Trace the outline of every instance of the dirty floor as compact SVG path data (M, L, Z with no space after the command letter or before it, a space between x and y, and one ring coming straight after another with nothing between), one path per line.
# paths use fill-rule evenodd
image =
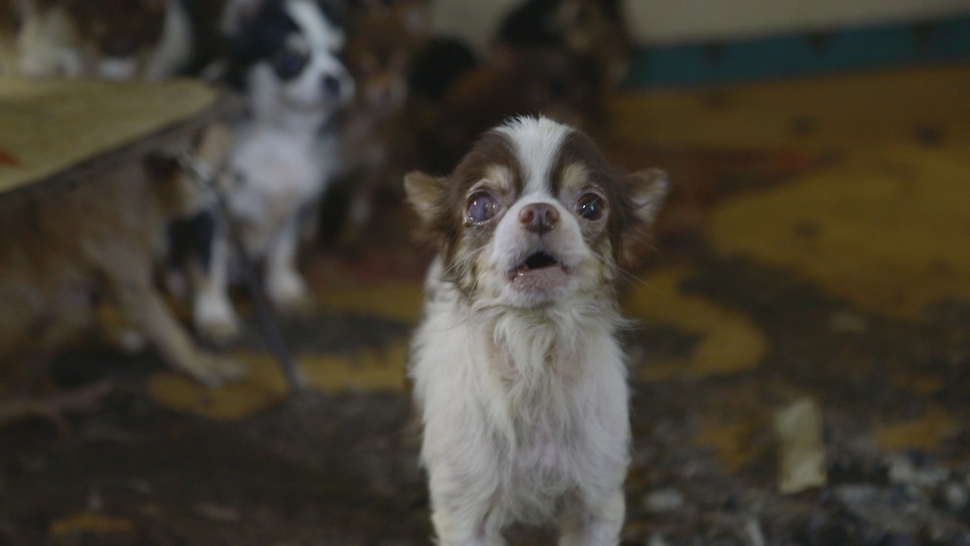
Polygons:
M615 161L629 168L666 167L676 187L642 268L631 273L623 289L624 307L638 322L625 336L630 351L635 452L627 482L628 520L622 536L626 545L970 545L970 100L970 66L936 66L780 82L626 94L611 102L611 132L598 138ZM165 370L150 353L129 360L103 351L69 355L54 365L60 383L75 387L109 376L117 386L93 411L73 414L61 429L42 417L20 420L0 427L0 545L429 545L427 500L403 376L408 335L419 317L421 276L428 257L409 242L410 215L398 202L384 205L367 245L351 253L318 247L304 266L317 298L310 316L285 320L286 335L311 388L286 399L284 381L254 330L230 351L252 371L244 383L210 391ZM509 536L513 544L553 543L544 530L516 529Z

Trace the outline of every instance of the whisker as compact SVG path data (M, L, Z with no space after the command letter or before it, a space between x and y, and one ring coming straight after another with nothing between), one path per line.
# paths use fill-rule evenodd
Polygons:
M594 252L591 254L599 261L605 265L612 268L618 275L620 279L633 285L638 285L651 290L658 294L666 294L666 292L651 284L646 282L640 277L614 264L598 253Z

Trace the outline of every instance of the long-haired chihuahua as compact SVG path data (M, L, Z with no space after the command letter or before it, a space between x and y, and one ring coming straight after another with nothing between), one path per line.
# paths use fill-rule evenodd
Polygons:
M429 475L433 523L441 545L504 545L503 530L512 523L557 523L563 545L616 545L626 510L622 488L628 464L630 436L625 356L616 335L623 323L613 285L632 239L652 221L666 193L666 175L656 170L623 176L614 170L587 135L544 118L515 118L483 135L450 175L441 179L415 172L404 179L407 196L422 221L422 233L439 252L426 278L425 318L413 338L409 373L423 426L422 461Z

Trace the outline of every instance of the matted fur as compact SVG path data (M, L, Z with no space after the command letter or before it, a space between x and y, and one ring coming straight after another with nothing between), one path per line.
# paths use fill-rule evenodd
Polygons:
M441 545L503 545L502 531L514 521L558 523L562 544L616 545L624 516L623 483L627 467L630 436L624 354L614 334L623 323L614 294L614 279L625 238L652 220L666 190L665 177L658 171L623 177L613 171L586 136L545 119L518 118L484 135L451 175L441 180L414 172L405 180L408 196L422 220L424 236L440 251L427 276L425 318L414 336L409 371L424 429L422 461L428 471L435 529ZM494 217L476 222L472 202L483 193L496 200ZM590 195L599 197L602 214L579 214ZM537 252L553 257L554 265L528 266ZM539 230L533 222L536 211L546 211L551 224Z

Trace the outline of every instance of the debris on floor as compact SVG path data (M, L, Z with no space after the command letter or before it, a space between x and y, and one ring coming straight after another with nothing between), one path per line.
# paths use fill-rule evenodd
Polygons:
M821 411L814 400L806 397L798 400L777 411L774 417L774 429L780 443L779 492L784 495L799 493L807 489L826 486L827 479L825 467L825 448L823 436L823 427Z

